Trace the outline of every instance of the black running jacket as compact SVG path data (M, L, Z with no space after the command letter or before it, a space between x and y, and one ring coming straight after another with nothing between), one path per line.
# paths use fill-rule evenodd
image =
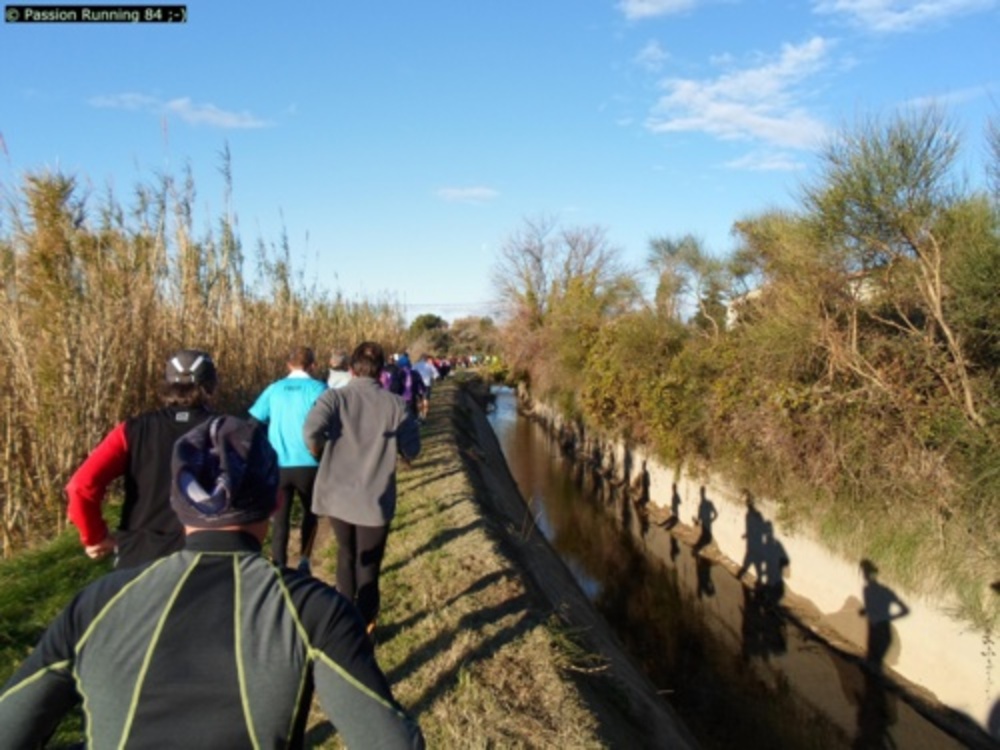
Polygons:
M88 748L285 748L301 746L314 688L323 710L350 748L423 748L421 730L394 699L354 606L323 582L289 569L280 569L261 556L258 540L248 534L226 531L200 531L189 535L185 549L145 566L113 572L81 591L45 632L38 646L0 692L0 748L40 747L70 708L82 700Z

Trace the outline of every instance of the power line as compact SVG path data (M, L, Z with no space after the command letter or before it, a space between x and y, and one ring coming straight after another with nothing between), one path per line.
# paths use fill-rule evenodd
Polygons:
M442 303L401 303L400 306L408 310L415 309L448 310L498 310L503 306L498 302L485 302L479 301L470 303L458 303L454 302Z

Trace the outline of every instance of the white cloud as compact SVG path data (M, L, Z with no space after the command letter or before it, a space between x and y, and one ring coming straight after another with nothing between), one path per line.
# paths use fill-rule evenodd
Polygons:
M634 62L647 70L654 72L660 70L665 62L669 59L669 55L656 40L651 40L639 51L633 59Z
M140 94L134 93L125 93L116 95L100 96L91 98L89 102L92 106L100 108L110 108L130 110L152 109L159 103L155 98Z
M721 54L711 55L709 59L710 64L717 67L726 67L735 64L736 60L734 56L730 53L726 52Z
M629 20L657 17L682 12L697 6L698 0L620 0L618 7Z
M825 126L796 102L799 85L828 66L830 43L818 36L800 45L785 45L777 59L755 67L727 72L713 79L701 80L670 78L660 83L667 93L658 101L646 123L648 129L656 133L683 131L705 132L727 140L759 140L779 147L803 149L813 148L825 135Z
M935 107L946 108L963 104L983 97L990 96L993 86L989 85L952 90L939 95L931 95L914 98L904 102L904 106L909 108L920 109Z
M790 153L779 151L753 151L739 158L728 162L724 165L729 169L752 171L796 171L804 168L805 164L797 159Z
M480 186L472 186L470 187L449 187L441 188L436 191L436 195L446 201L473 204L479 204L491 201L499 196L499 192L491 188Z
M998 0L816 0L814 7L817 13L846 16L851 22L873 31L888 33L909 31L925 25L953 17L991 9L996 6Z
M145 111L159 116L173 115L192 125L203 125L226 129L245 129L267 127L271 124L247 112L232 112L221 109L213 104L197 104L187 97L178 98L166 101L143 94L131 93L120 94L94 97L88 101L92 106L100 108L120 109L132 111Z

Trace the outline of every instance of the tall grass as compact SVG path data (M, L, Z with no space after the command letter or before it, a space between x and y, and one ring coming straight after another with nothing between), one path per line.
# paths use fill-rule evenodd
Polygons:
M189 173L178 179L166 174L136 187L130 203L124 206L111 192L96 196L81 189L76 177L58 173L28 173L18 186L4 186L5 212L0 227L0 460L0 550L8 558L37 539L51 537L66 527L63 485L82 459L116 421L157 404L155 391L167 353L179 348L202 348L212 353L221 373L216 408L242 412L267 382L281 375L286 354L292 345L313 345L322 363L330 349L352 346L365 337L396 347L403 341L405 326L399 307L389 299L352 301L314 281L308 285L294 266L286 237L277 246L259 241L253 264L248 264L228 204L213 227L198 234L194 228L194 183ZM222 173L228 175L228 155Z

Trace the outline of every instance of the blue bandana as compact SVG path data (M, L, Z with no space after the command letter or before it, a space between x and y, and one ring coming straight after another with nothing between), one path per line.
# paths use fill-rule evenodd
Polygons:
M184 526L204 528L249 524L270 517L277 505L279 480L277 456L267 440L264 427L258 423L231 416L219 416L199 425L178 439L174 446L172 462L171 506Z

